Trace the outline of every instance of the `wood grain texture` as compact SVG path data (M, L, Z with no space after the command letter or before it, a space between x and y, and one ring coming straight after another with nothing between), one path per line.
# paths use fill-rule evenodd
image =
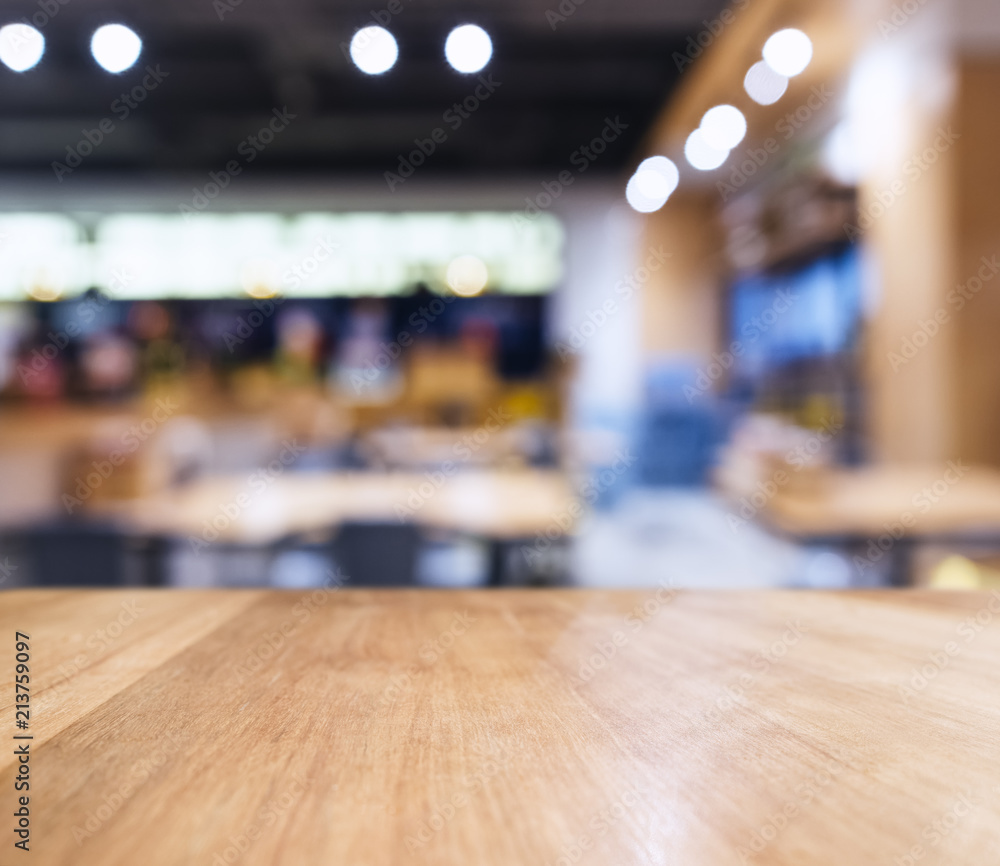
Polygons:
M33 665L32 852L14 852L9 818L0 828L0 863L171 866L178 864L701 864L991 864L1000 862L1000 594L919 592L854 594L540 591L481 592L345 591L314 592L24 591L0 595L2 737L11 735L14 629L31 634ZM0 757L0 797L5 813L14 796L11 748Z

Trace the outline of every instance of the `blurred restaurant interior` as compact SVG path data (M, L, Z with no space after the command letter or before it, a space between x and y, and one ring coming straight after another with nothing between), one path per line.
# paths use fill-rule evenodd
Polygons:
M987 0L442 0L283 0L172 0L168 4L10 0L0 29L0 585L355 586L1000 587L1000 311L1000 162L995 158L1000 120L990 105L1000 87L1000 6Z

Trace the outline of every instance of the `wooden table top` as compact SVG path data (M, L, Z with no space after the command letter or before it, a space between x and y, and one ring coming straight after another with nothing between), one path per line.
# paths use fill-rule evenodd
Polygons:
M11 818L0 823L0 863L153 866L313 864L641 864L817 866L852 864L995 864L1000 857L1000 593L747 593L551 591L448 592L327 590L306 594L269 591L18 591L1 595L3 736L13 735L14 630L31 636L30 854L14 851ZM0 798L8 816L14 799L15 761L10 739L0 754Z
M363 438L363 444L373 458L387 466L405 468L435 467L450 462L454 463L460 460L466 466L490 466L513 460L527 452L534 430L523 425L513 425L485 435L485 428L469 427L398 426L378 428L367 433Z
M201 537L207 526L216 528L222 541L261 544L273 542L292 533L305 533L329 528L349 520L398 521L501 538L531 537L540 532L564 534L575 524L583 506L564 473L552 470L526 469L465 469L446 475L439 471L417 472L290 472L264 481L260 475L211 477L146 497L114 503L102 503L98 511L116 516L137 532Z
M937 466L882 466L853 470L837 470L822 474L812 490L778 484L776 494L768 498L764 511L766 518L780 530L800 536L847 535L876 538L893 529L913 537L957 534L982 531L1000 534L1000 472L984 467L956 463Z

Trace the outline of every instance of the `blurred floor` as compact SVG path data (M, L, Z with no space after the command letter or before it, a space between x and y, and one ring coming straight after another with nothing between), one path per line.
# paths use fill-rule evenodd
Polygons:
M735 530L730 524L730 513L724 500L707 490L669 490L635 489L625 493L611 510L592 513L582 522L573 549L571 569L575 582L581 586L614 588L656 586L664 581L680 587L705 588L756 588L791 587L838 588L852 585L852 571L846 559L828 550L806 548L775 538L750 522Z

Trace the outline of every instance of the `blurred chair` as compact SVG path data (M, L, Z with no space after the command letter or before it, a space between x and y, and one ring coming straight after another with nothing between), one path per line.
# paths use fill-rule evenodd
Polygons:
M349 586L404 586L415 585L416 564L421 544L421 536L417 527L408 524L348 522L342 525L333 545L333 557Z
M724 440L725 423L720 413L711 407L677 408L661 408L651 411L644 420L640 434L639 455L639 480L644 486L693 487L705 484L719 446Z
M490 580L491 546L478 540L458 533L438 532L425 539L418 558L416 581L419 585L440 588L468 588L484 586Z
M645 387L646 409L640 423L638 434L638 480L641 485L659 487L697 487L707 484L710 470L715 462L718 449L726 441L735 409L712 393L699 389L699 371L693 362L675 361L654 364L647 372Z
M29 580L36 586L119 586L143 581L142 569L136 554L142 553L138 543L110 527L98 524L70 522L59 522L35 526L18 533L15 543L23 554Z

